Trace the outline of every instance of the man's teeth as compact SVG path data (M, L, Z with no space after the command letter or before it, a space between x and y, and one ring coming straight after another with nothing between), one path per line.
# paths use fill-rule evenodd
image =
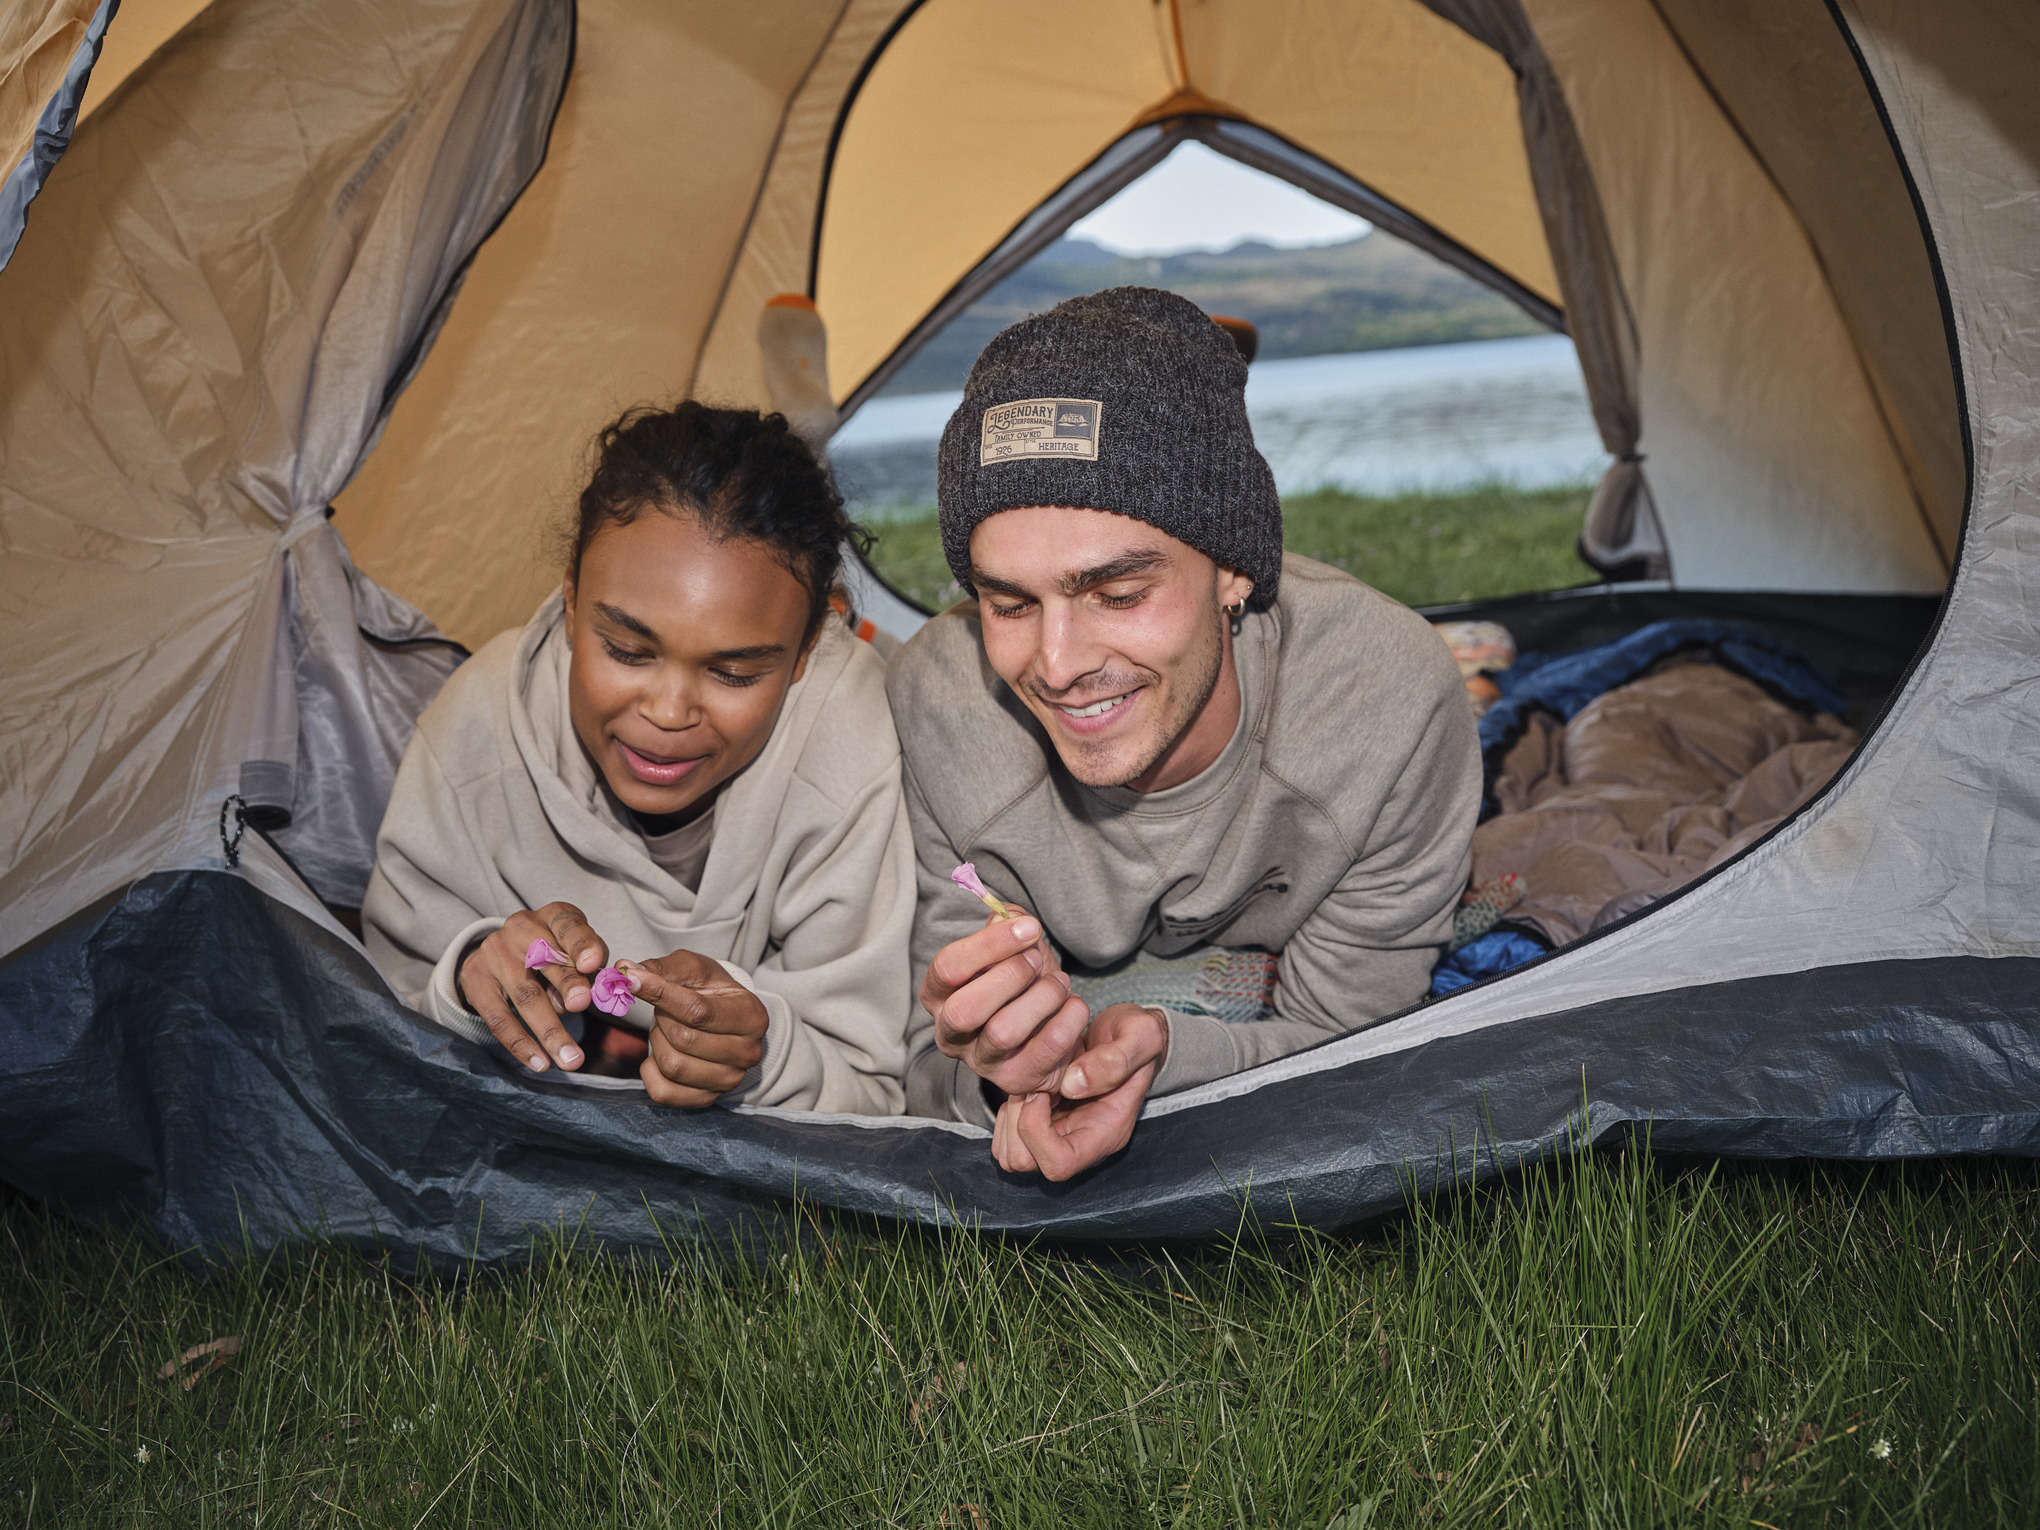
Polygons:
M1127 700L1129 695L1120 695L1080 708L1062 707L1066 714L1073 718L1082 719L1100 716Z

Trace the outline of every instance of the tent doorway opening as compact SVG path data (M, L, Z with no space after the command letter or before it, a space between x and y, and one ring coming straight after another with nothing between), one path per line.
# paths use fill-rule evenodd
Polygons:
M1093 181L1123 178L1128 151L1118 144L1053 200L1065 221L1028 218L1024 237L986 263L857 388L829 456L852 511L876 537L872 571L915 607L939 610L961 594L942 557L935 518L937 442L978 353L997 331L1068 298L1118 285L1161 286L1229 319L1252 353L1247 408L1285 501L1289 549L1351 573L1415 607L1577 585L1601 578L1576 552L1587 505L1608 464L1575 353L1554 307L1301 151L1232 123L1205 121L1197 131L1148 129L1135 176L1099 203Z

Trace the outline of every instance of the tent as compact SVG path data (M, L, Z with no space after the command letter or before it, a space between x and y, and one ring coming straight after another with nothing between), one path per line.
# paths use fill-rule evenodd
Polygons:
M45 174L0 281L0 486L6 1072L0 1076L0 1174L83 1213L134 1215L186 1243L320 1225L336 1236L498 1256L559 1217L623 1246L806 1194L859 1211L1093 1237L1196 1235L1232 1223L1244 1184L1304 1222L1338 1225L1398 1204L1413 1166L1475 1172L1563 1150L1579 1110L1595 1136L1647 1121L1660 1146L1754 1156L2040 1152L2037 634L2027 587L2039 459L2040 293L2029 257L2040 231L2040 20L1989 0L1917 8L1879 0L1048 0L1019 12L977 0L761 0L746 6L543 0L127 0L105 34L68 150ZM1129 1151L1067 1186L1001 1175L967 1128L742 1109L680 1115L590 1083L532 1078L398 1007L332 909L358 903L376 820L413 717L469 644L522 619L551 580L536 528L566 501L592 429L624 402L682 394L766 404L759 314L776 293L807 293L827 322L837 404L854 409L938 323L1189 137L1365 213L1571 333L1612 465L1589 511L1582 547L1618 583L1495 607L1527 642L1563 645L1669 614L1758 617L1862 677L1877 722L1831 787L1770 838L1675 897L1526 968L1271 1065L1152 1103ZM12 130L57 89L4 58ZM57 29L82 11L38 0Z

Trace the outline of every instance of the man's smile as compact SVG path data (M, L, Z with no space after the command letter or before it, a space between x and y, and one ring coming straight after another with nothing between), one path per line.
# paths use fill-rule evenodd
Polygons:
M1061 716L1067 726L1080 733L1096 733L1119 722L1126 715L1130 704L1144 692L1146 686L1137 686L1129 690L1104 697L1096 701L1079 704L1049 702L1050 707Z

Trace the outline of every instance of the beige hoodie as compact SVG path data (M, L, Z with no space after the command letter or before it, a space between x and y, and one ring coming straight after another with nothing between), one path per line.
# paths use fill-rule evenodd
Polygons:
M581 908L614 957L650 960L683 949L715 959L763 1000L769 1019L762 1062L723 1101L845 1113L896 1114L903 1109L904 1025L912 1006L906 952L915 902L914 863L881 659L831 617L760 756L724 786L697 892L663 871L579 744L567 711L568 648L561 597L552 595L521 632L501 634L459 669L423 716L397 775L363 912L367 950L402 998L450 1030L493 1047L486 1025L460 1003L453 977L462 952L516 911L563 899ZM648 1030L652 1012L639 1000L624 1019Z

